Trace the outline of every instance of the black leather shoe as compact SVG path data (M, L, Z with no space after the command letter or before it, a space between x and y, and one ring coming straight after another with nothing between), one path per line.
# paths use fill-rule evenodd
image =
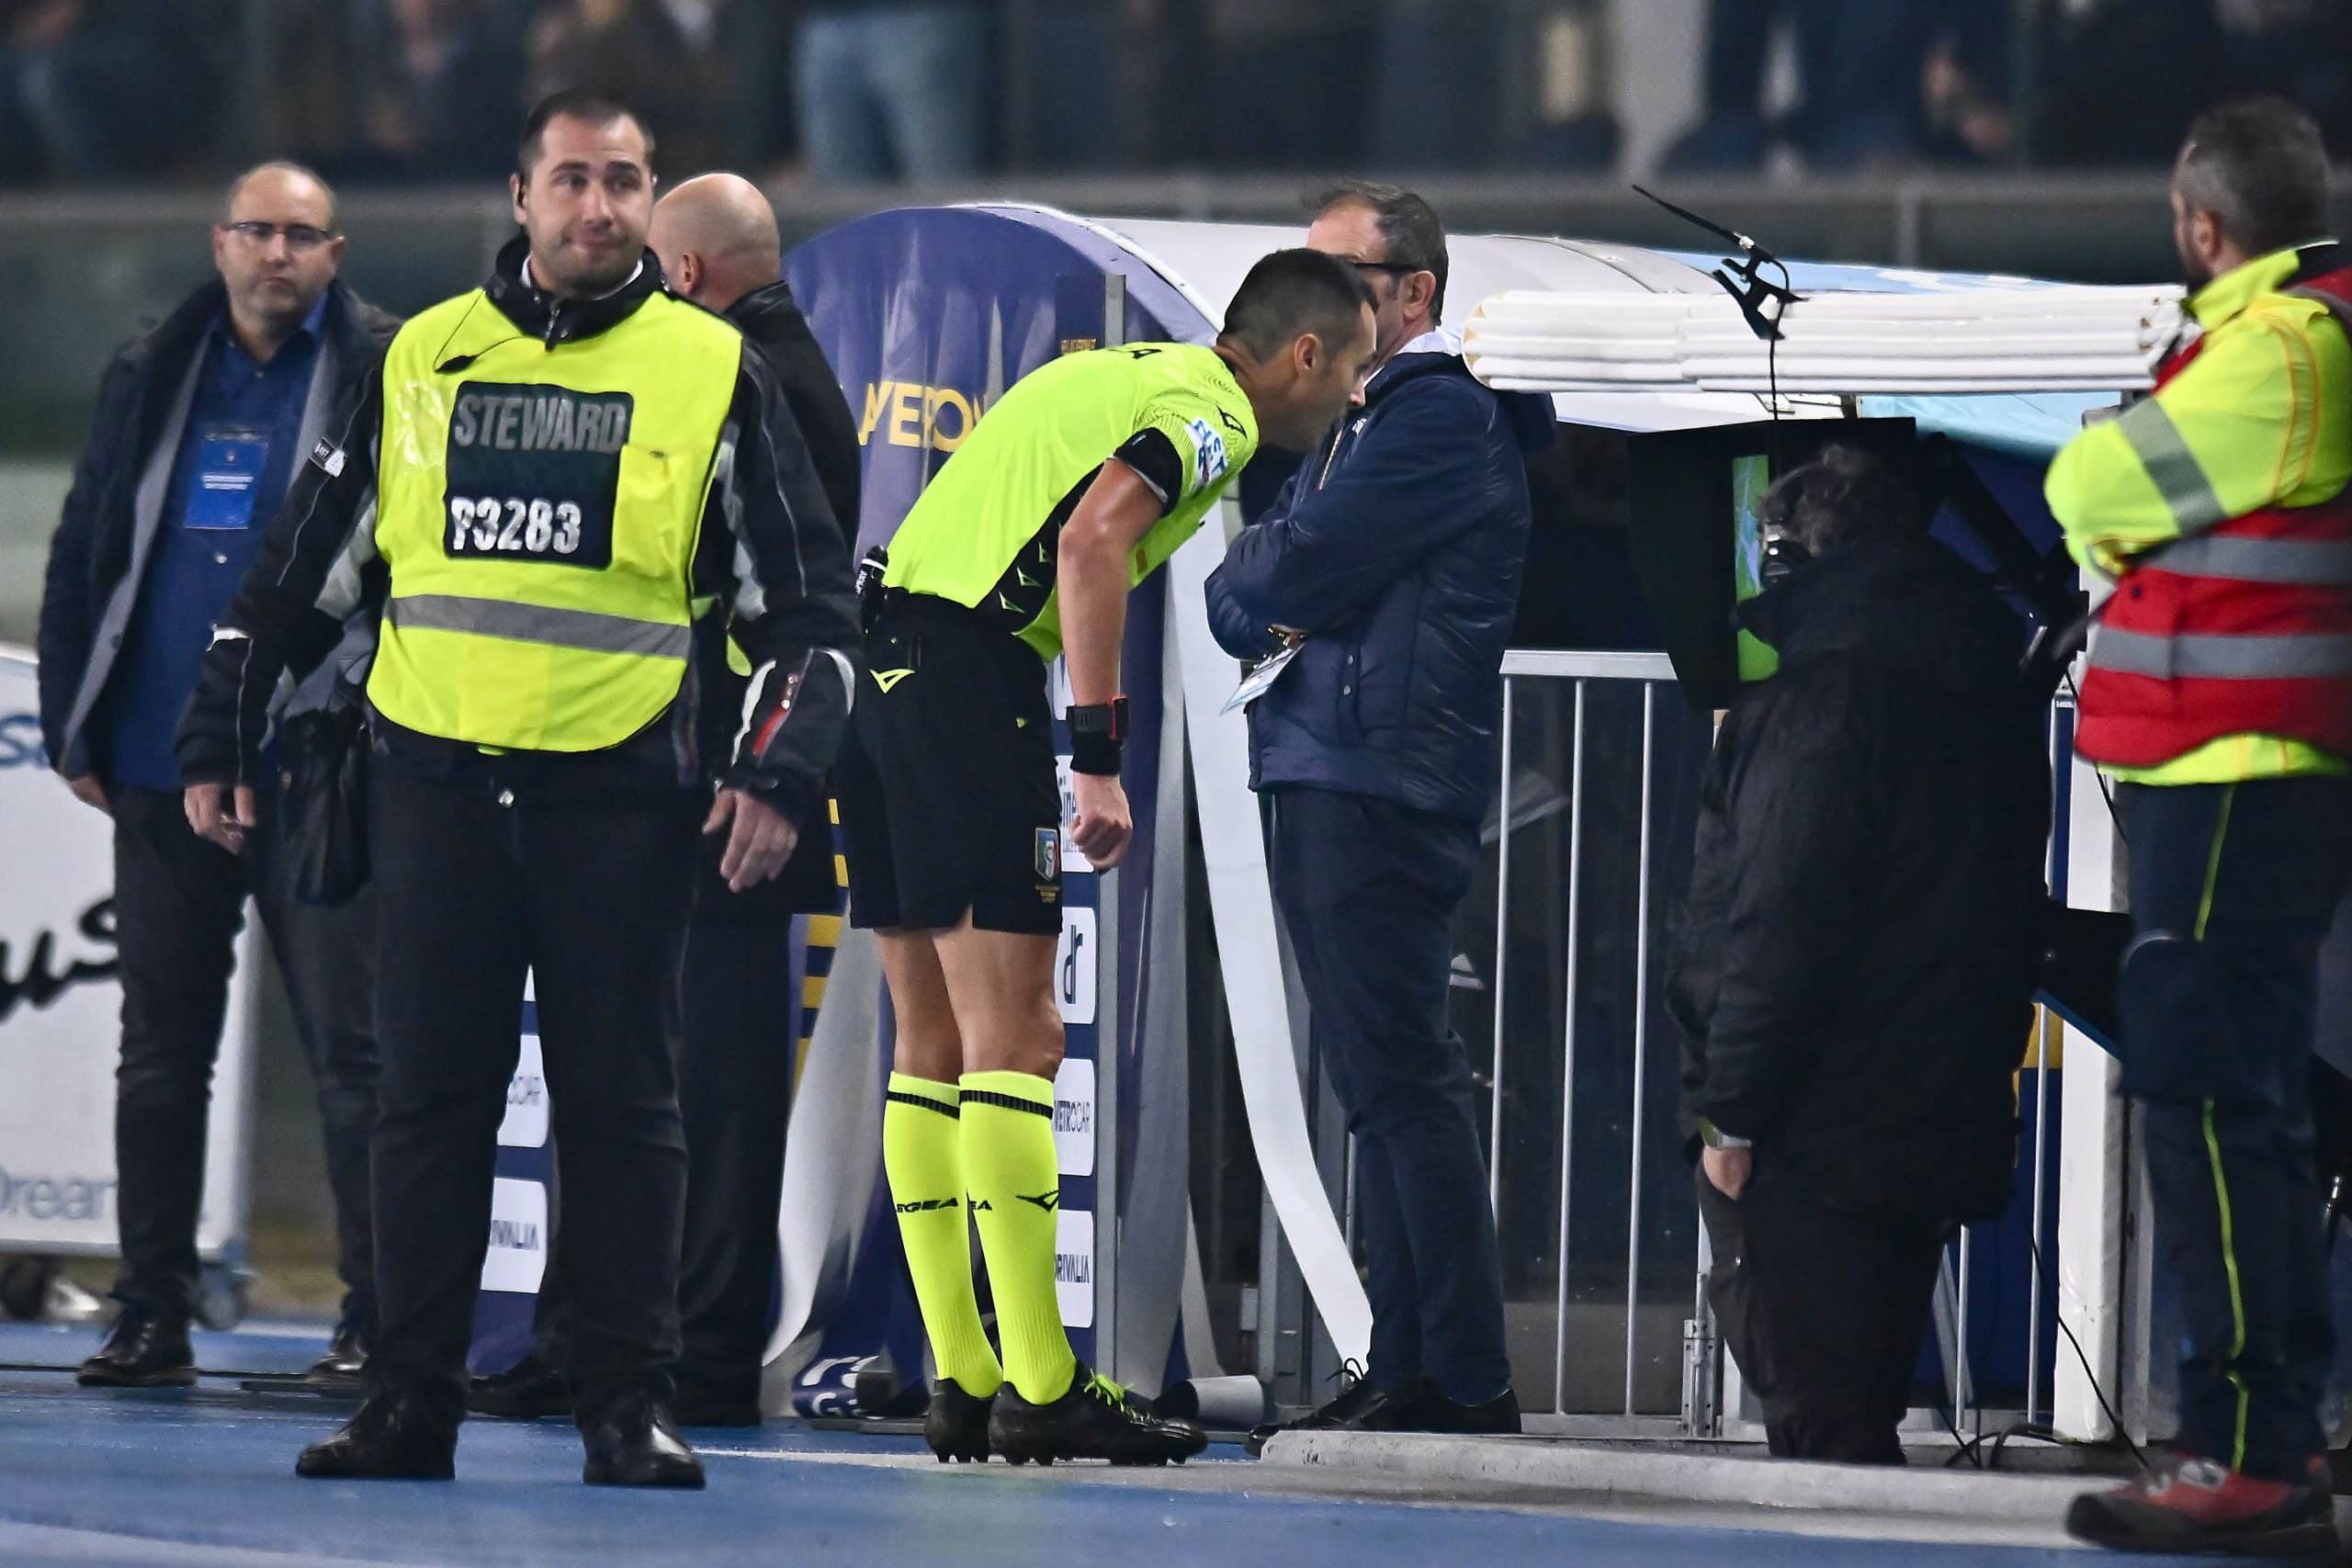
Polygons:
M309 1478L453 1480L457 1427L454 1414L437 1414L413 1394L380 1391L368 1397L336 1436L305 1449L297 1460L296 1474Z
M931 1392L919 1378L902 1384L886 1356L870 1357L857 1371L852 1384L856 1414L868 1419L906 1419L924 1413L931 1404Z
M303 1382L311 1387L332 1392L354 1392L361 1390L369 1349L365 1334L357 1327L347 1325L338 1329L327 1352L304 1373Z
M1514 1391L1508 1389L1494 1398L1476 1404L1464 1405L1446 1398L1433 1387L1428 1387L1418 1401L1416 1430L1455 1435L1516 1435L1522 1431L1521 1413Z
M1309 1414L1288 1422L1265 1424L1253 1428L1245 1440L1245 1449L1253 1458L1261 1455L1267 1442L1279 1432L1340 1430L1388 1431L1418 1429L1421 1423L1423 1395L1419 1384L1411 1393L1396 1393L1378 1387L1366 1381L1351 1361L1352 1382L1336 1398Z
M529 1352L504 1372L470 1379L465 1404L471 1413L502 1418L528 1420L573 1413L572 1400L560 1372Z
M169 1317L142 1307L129 1307L119 1316L98 1350L78 1368L77 1382L81 1386L142 1388L193 1385L198 1381L185 1318Z
M587 1484L702 1490L707 1483L701 1461L679 1435L665 1404L634 1390L607 1403L594 1418L582 1418L580 1425L586 1454L582 1478Z
M672 1421L680 1427L752 1428L761 1426L763 1417L756 1397L682 1384L669 1405Z

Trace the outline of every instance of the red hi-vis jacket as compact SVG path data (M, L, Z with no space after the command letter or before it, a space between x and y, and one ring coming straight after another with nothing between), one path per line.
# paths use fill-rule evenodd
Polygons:
M2302 742L2341 759L2352 759L2352 489L2310 505L2268 504L2222 518L2192 446L2159 414L2126 433L2153 482L2171 498L2181 525L2178 539L2136 556L2098 614L2081 693L2076 750L2095 763L2126 769L2154 768L2226 737L2259 735ZM2352 267L2341 267L2297 282L2279 292L2319 301L2352 332ZM2158 392L2196 361L2208 337L2168 357L2158 372ZM2315 377L2294 396L2315 399L2320 393ZM2157 407L2154 399L2126 417Z

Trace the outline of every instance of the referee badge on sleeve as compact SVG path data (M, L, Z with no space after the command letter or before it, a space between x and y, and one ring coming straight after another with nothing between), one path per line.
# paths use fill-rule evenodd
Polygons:
M1034 864L1037 880L1042 884L1057 884L1060 874L1060 858L1059 831L1056 829L1037 829L1035 835Z

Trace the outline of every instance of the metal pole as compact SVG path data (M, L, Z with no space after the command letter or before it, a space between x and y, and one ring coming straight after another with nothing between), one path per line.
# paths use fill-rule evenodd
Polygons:
M1120 960L1122 872L1114 868L1096 873L1096 917L1097 1021L1095 1044L1097 1089L1094 1241L1095 1290L1094 1362L1099 1367L1117 1369L1122 1193L1120 1133L1124 1091L1122 1065L1126 1044L1139 1036L1141 1018L1129 1016L1123 1003ZM1102 342L1107 347L1126 342L1127 294L1125 275L1114 271L1104 274ZM1139 930L1149 930L1148 889Z
M1506 1010L1505 987L1508 953L1511 823L1513 730L1515 681L1506 676L1503 685L1502 734L1498 806L1498 850L1495 949L1493 970L1493 1042L1490 1084L1489 1198L1499 1227L1499 1178L1502 1130Z
M2049 1051L2053 1017L2046 1007L2038 1010L2033 1164L2029 1226L2030 1268L2025 1418L2030 1423L2041 1419L2040 1312L2043 1284L2039 1242L2044 1212L2049 1132ZM2048 741L2053 780L2063 781L2067 777L2059 754L2057 713L2053 709L2050 720ZM2057 834L2053 831L2046 854L2045 883L2054 889L2058 886Z
M1557 1258L1558 1311L1555 1330L1555 1411L1566 1415L1570 1286L1569 1258L1579 930L1580 874L1584 795L1582 786L1585 749L1587 681L1578 678L1574 684L1574 712L1569 790L1568 880L1566 891L1563 1077Z
M2035 1139L2030 1220L2030 1262L2026 1418L2030 1422L2040 1420L2041 1404L2040 1347L2040 1310L2043 1288L2039 1244L2044 1207L2048 1145L2049 1049L2052 1021L2047 1008L2038 1009Z
M1357 1202L1357 1139L1351 1134L1347 1136L1342 1171L1342 1232L1344 1243L1351 1258L1355 1254L1359 1239L1359 1210Z
M1645 1135L1649 940L1650 857L1653 811L1653 761L1656 684L1645 682L1635 934L1636 963L1634 1026L1634 1066L1631 1171L1629 1184L1629 1235L1624 1337L1624 1415L1635 1414L1635 1347L1643 1213L1642 1195Z
M1973 1385L1973 1371L1969 1343L1973 1238L1971 1227L1963 1226L1960 1232L1955 1321L1956 1377L1955 1396L1962 1408L1973 1408L1977 1404ZM1982 1436L1982 1414L1979 1408L1975 1416L1973 1436ZM1958 1428L1962 1409L1954 1409L1954 1428Z

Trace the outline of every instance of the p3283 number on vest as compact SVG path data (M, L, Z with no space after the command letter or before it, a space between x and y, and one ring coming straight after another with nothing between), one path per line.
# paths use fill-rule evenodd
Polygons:
M582 510L575 502L514 498L450 496L447 500L449 525L447 553L453 556L514 556L540 559L571 560L578 553L582 540Z

